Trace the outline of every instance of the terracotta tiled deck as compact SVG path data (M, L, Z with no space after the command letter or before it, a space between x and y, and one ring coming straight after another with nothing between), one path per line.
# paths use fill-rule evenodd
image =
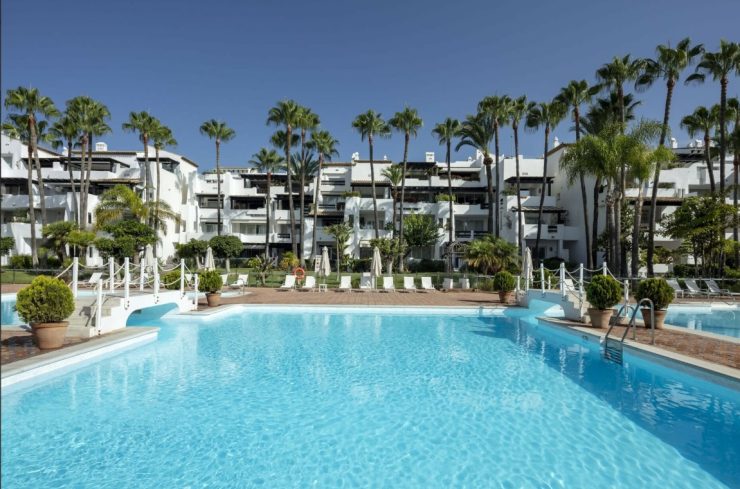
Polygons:
M53 350L41 350L34 345L30 332L20 329L4 329L0 330L0 365L4 365L19 360L39 355ZM71 345L82 343L88 340L81 339L67 338L65 341L65 347Z

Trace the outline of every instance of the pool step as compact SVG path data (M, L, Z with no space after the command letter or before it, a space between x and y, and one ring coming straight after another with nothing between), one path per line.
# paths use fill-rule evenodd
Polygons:
M68 320L69 324L66 337L87 338L97 335L97 330L95 318L97 311L97 297L81 297L76 300L76 305L75 310ZM123 302L121 298L110 296L104 296L101 309L103 321L110 316L113 309L121 306Z
M620 341L607 338L604 345L604 358L608 360L612 361L620 365L624 364L623 363L623 343Z

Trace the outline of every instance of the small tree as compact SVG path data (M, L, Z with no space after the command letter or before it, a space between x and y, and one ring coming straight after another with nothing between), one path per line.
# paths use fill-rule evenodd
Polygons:
M65 260L67 256L66 246L68 242L68 238L70 233L75 230L76 225L72 222L66 221L59 221L47 225L42 228L42 236L47 239L49 247L54 251L61 262Z
M343 256L353 229L346 221L328 226L324 229L328 234L334 237L336 246L337 258L337 273L339 276L341 265L341 261Z
M501 238L497 238L492 235L487 235L480 239L473 240L470 244L466 252L466 260L469 266L484 274L494 274L500 271L505 270L513 273L519 271L519 258L517 254L517 247Z
M200 266L200 259L207 251L209 245L209 241L192 239L188 243L180 244L176 244L176 256L181 259L190 259L194 261L196 268Z
M134 257L136 260L139 252L143 251L146 245L156 245L156 236L154 230L145 224L134 220L122 220L104 226L103 230L111 235L113 239L105 237L97 238L94 243L96 247L105 258L110 257L120 260L126 257Z
M80 256L84 258L87 256L87 248L93 243L96 238L95 233L91 231L79 230L72 230L67 236L67 245L70 246L73 256Z
M237 257L242 253L244 246L239 238L235 236L214 236L209 242L215 256L226 260L226 272L230 274L230 259Z
M15 239L11 236L6 237L0 237L0 256L8 256L15 246Z
M405 256L414 248L421 248L434 245L440 235L440 231L435 220L432 216L423 214L412 214L405 218L403 233L406 247Z
M382 262L386 264L386 271L388 274L392 273L392 266L395 256L403 256L403 244L399 238L380 238L376 239L371 239L369 243L371 247L378 247L381 257Z

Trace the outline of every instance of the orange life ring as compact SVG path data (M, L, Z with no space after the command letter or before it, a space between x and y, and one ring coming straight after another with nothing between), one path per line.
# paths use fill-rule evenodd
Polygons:
M294 274L296 278L296 279L301 280L305 277L305 270L299 267L294 270Z

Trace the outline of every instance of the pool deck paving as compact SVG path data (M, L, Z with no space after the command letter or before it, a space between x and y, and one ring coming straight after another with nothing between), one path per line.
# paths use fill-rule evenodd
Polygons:
M269 288L246 287L241 295L224 294L221 300L222 306L209 308L204 297L199 302L199 313L216 312L229 306L243 304L377 306L439 307L503 307L496 293L473 291L386 292L376 291L339 292L331 289L325 292L307 291L285 291ZM686 356L733 369L740 369L740 340L671 327L655 331L655 349ZM2 331L2 345L0 349L0 361L2 365L36 356L43 356L44 352L34 346L29 333L20 329ZM577 322L561 321L559 325L604 336L605 330L599 330ZM637 344L650 345L650 331L643 328L637 328ZM17 291L21 286L2 284L2 292ZM620 337L624 331L623 327L617 326L611 335ZM707 302L707 300L678 300L677 303ZM63 349L81 342L81 340L71 340ZM632 333L628 337L631 342Z

